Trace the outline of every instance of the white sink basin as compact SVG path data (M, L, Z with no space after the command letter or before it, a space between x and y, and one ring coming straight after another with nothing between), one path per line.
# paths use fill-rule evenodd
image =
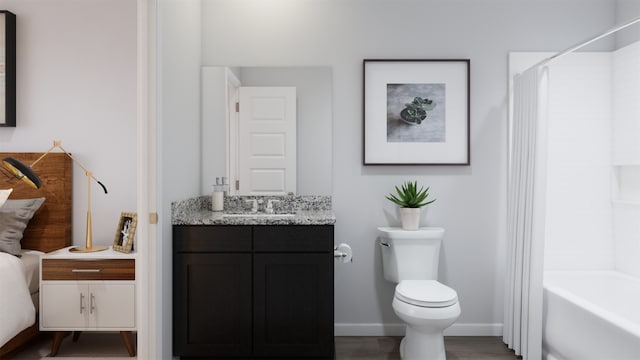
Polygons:
M223 214L223 217L228 218L290 218L295 216L295 214L286 213L282 214L278 214L258 213L241 213L239 214Z

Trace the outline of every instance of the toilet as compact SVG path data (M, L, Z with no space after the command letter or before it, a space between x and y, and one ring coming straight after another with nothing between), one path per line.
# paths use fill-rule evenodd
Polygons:
M397 316L406 323L406 332L400 346L400 352L402 360L435 360L446 359L444 346L443 331L454 323L460 315L461 311L456 291L437 281L440 247L445 232L443 228L429 227L416 230L407 230L391 227L380 227L378 229L383 265L384 279L397 284L392 305Z

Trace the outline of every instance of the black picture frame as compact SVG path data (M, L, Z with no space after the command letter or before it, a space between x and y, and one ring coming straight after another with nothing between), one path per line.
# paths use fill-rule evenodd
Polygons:
M363 165L470 165L470 59L363 59Z
M7 10L0 10L0 127L16 127L16 27L16 15ZM2 55L4 52L4 60Z

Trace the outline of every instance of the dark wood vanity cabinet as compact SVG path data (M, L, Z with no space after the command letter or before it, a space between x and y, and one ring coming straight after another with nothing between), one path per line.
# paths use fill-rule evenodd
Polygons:
M173 267L173 355L184 357L225 358L290 358L294 359L311 358L333 359L334 355L333 292L333 225L250 225L227 226L173 225Z
M251 357L252 339L252 233L250 228L234 227L174 226L173 235L173 349L174 355L189 357L205 357L211 354L232 357Z

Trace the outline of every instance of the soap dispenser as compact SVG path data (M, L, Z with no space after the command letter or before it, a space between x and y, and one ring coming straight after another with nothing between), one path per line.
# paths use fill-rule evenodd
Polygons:
M216 183L213 187L212 200L212 211L223 211L224 207L224 195L226 191L226 186L222 180L218 177L216 179Z

